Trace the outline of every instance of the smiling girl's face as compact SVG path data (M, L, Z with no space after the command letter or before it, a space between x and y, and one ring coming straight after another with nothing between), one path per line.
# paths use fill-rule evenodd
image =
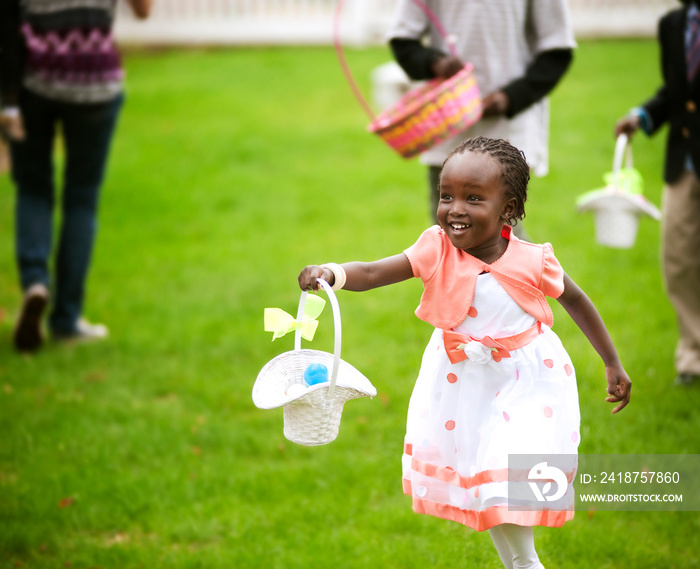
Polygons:
M494 157L482 152L466 151L460 154L454 154L444 165L440 179L440 199L437 210L438 222L454 246L463 250L486 263L491 263L498 259L505 251L508 241L501 235L504 224L514 215L516 204L515 198L508 198L501 176L501 164Z

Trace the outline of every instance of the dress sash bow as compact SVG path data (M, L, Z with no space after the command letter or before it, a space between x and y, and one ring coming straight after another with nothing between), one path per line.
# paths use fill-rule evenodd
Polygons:
M541 333L541 322L538 321L535 325L521 333L511 336L495 339L489 336L477 338L451 330L444 330L443 339L446 351L451 363L455 364L466 359L472 359L477 363L484 363L491 359L498 362L505 358L511 357L510 352L523 347L528 344ZM469 353L475 354L469 345L473 342L479 344L481 354L487 353L489 357L479 356L470 358Z

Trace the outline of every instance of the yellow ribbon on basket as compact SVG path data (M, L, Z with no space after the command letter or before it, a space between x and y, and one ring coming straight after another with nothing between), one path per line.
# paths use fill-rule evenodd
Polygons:
M264 330L273 333L272 341L283 336L291 331L301 330L301 336L308 341L312 340L319 323L316 319L324 309L326 302L323 298L315 295L308 295L305 302L301 319L296 319L291 315L284 311L278 308L264 308Z

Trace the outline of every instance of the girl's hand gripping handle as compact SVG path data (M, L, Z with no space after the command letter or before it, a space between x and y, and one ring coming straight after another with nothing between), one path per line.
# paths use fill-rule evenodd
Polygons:
M332 286L335 284L335 275L330 269L315 265L309 265L302 270L298 277L299 285L302 291L319 290L319 284L317 280L319 278L323 279Z

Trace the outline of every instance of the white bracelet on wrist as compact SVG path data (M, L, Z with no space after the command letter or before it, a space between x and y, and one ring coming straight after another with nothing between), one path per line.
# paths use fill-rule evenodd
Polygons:
M0 115L4 117L13 118L17 118L20 114L20 112L19 107L15 106L8 106L10 107L5 107L0 111Z
M321 265L321 268L330 270L334 276L334 282L332 286L332 290L335 291L342 289L346 282L346 273L342 266L336 263L328 263Z

